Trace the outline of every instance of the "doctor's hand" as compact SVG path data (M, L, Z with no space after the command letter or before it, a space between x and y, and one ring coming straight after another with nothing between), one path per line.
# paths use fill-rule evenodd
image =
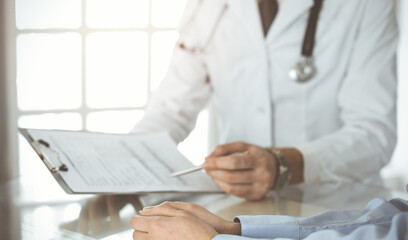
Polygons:
M268 149L247 143L240 142L230 143L231 144L219 145L206 159L203 168L216 184L227 193L241 197L250 200L259 200L275 185L278 161L272 153ZM290 184L297 184L303 182L304 178L304 162L302 153L297 148L279 148L278 150L282 153L286 160L291 172Z
M275 183L277 160L271 152L261 147L241 142L232 143L218 146L206 159L203 168L216 184L227 193L241 197L242 197L248 200L258 200L265 196L265 195Z
M219 233L210 225L188 212L183 210L174 208L167 204L163 204L156 207L147 208L141 212L142 216L136 216L131 219L130 224L134 230L133 237L136 240L144 240L146 239L153 240L210 240Z

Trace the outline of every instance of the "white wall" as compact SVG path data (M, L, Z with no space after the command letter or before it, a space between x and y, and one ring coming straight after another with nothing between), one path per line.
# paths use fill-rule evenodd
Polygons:
M382 174L385 179L388 186L396 189L404 190L407 183L408 185L408 0L400 0L399 11L400 42L398 52L398 78L399 82L398 97L398 141L393 158L389 166L383 170Z

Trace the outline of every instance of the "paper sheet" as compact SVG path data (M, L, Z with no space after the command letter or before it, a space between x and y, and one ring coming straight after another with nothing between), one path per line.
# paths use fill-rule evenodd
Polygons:
M173 172L194 165L177 150L176 144L166 132L143 135L128 135L46 130L27 129L28 134L35 140L43 139L50 144L50 148L37 144L46 156L54 166L59 166L58 154L62 163L66 164L69 170L65 172L60 172L61 176L74 193L127 193L150 192L217 192L221 191L203 171L169 179L168 175Z

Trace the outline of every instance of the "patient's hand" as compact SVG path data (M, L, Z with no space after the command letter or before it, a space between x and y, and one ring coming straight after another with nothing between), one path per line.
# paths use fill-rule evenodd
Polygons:
M154 207L146 207L140 212L142 216L183 216L185 215L194 217L198 219L202 222L214 228L217 233L221 234L228 234L241 235L241 227L240 223L236 223L228 221L208 211L204 208L196 204L185 203L181 202L166 202Z
M143 216L136 216L131 219L130 224L134 230L133 237L136 240L143 240L147 239L152 240L184 240L182 239L191 240L209 240L219 233L214 228L196 217L194 215L182 210L175 209L167 205L161 205L158 207L152 208L143 212ZM146 214L148 212L152 215Z

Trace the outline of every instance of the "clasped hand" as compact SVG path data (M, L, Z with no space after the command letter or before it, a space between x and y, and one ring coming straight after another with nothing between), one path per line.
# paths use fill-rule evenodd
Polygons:
M229 143L231 144L220 145L207 157L203 167L207 173L219 187L225 191L226 193L242 197L248 200L259 200L274 186L277 164L274 155L264 148L257 146L241 142Z
M198 205L180 202L165 202L155 207L147 207L140 211L140 216L136 216L131 219L130 224L134 230L133 237L136 240L184 240L182 239L207 240L211 239L218 234L230 234L241 235L241 227L240 223L236 223L225 220L208 211L204 208Z

